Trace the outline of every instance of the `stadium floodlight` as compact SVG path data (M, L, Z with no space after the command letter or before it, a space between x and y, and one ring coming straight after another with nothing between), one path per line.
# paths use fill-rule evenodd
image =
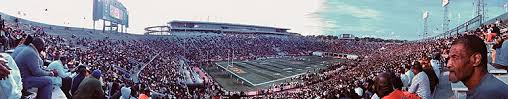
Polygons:
M429 16L429 11L425 11L423 14L423 19L427 19Z
M443 33L447 33L449 29L449 27L448 27L450 23L449 16L448 8L449 2L449 0L442 0L443 12L443 20L442 27Z
M443 7L448 5L449 4L449 0L442 0L442 5Z
M428 37L428 18L430 13L428 12L430 11L425 11L423 14L424 24L423 22L424 27L424 31L422 35L422 38L424 38Z

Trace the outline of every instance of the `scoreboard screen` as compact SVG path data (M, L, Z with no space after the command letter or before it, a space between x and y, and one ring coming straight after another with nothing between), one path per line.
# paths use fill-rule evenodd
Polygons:
M352 35L350 34L342 34L342 36L340 37L345 38L352 38Z
M121 20L122 18L122 12L119 8L112 6L110 8L110 16L117 19Z
M93 20L95 21L100 19L109 21L114 22L118 24L126 25L128 28L128 13L126 9L123 4L122 4L116 0L94 0L93 3Z

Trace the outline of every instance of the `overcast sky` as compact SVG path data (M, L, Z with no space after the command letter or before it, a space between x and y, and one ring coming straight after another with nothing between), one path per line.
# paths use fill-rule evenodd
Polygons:
M130 25L129 32L139 34L144 33L144 28L150 26L164 25L171 20L182 20L205 21L234 23L281 27L293 29L290 31L308 35L315 35L319 34L330 35L338 35L344 33L350 33L362 37L374 37L400 39L418 39L423 29L422 13L425 11L430 11L429 23L432 34L434 35L442 31L441 28L443 14L441 4L441 0L118 0L125 5L130 15L129 17ZM0 11L4 13L31 20L50 24L92 28L92 0L0 0ZM451 28L473 17L473 0L451 0L450 7ZM508 0L487 0L489 15L491 18L506 12L503 6ZM101 23L97 22L96 28L100 28Z

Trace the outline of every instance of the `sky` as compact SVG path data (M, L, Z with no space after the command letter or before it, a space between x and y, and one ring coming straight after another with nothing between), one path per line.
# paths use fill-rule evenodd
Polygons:
M395 39L412 40L419 39L423 31L423 23L422 14L426 11L430 11L429 22L430 35L436 35L442 32L443 9L441 6L441 0L118 0L125 5L129 13L129 22L130 26L127 32L137 34L144 34L144 27L164 25L169 21L176 20L204 21L233 23L290 28L290 32L294 32L306 35L329 35L352 34L358 37L373 37L389 39ZM93 28L92 15L92 0L0 0L0 12L34 21L51 24L78 27ZM473 0L451 0L449 5L450 29L473 17ZM504 5L508 0L486 0L488 8L488 17L494 17L502 14L506 12ZM101 29L102 22L97 21L95 29Z

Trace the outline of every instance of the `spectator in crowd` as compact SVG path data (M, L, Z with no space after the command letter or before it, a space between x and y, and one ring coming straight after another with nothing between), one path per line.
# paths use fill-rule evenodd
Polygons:
M128 81L126 81L126 85L124 85L121 89L121 94L120 99L135 99L135 97L132 97L131 94L132 90L131 92L131 86L133 85L132 82Z
M392 88L394 88L392 83L393 83L388 73L382 73L378 75L375 79L375 86L374 84L375 94L378 96L376 97L382 98L388 95L395 90Z
M440 69L442 66L441 57L442 57L440 53L438 52L436 52L432 54L430 62L430 65L433 69L438 79L440 79L441 75L441 69Z
M2 44L0 44L2 52L5 52L6 49L8 49L7 46L4 45L7 45L7 31L6 33L4 29L1 25L0 27L0 43ZM2 21L0 18L0 23Z
M384 73L380 73L375 79L376 79L376 94L380 94L378 96L383 98L381 99L420 99L417 95L402 91L400 88L401 87L400 85L398 89L396 86L398 84L394 84L397 82L401 82L399 78L395 76L395 74L388 72L382 72Z
M500 33L500 30L498 26L500 25L492 24L492 32L496 34L493 36L500 35L501 31Z
M57 71L59 75L58 77L51 77L53 78L53 82L55 86L60 87L62 87L62 78L66 78L70 76L71 74L72 73L68 72L67 66L63 64L67 61L65 57L61 57L61 55L57 60L52 62L48 65L48 69L54 70L53 69Z
M431 66L430 62L429 57L425 56L422 56L422 57L419 61L422 66L423 70L428 77L430 82L430 88L431 94L434 94L434 92L439 82L439 77L438 79L437 75L440 75L435 72L435 71L439 71L433 68L435 67Z
M505 90L508 89L508 85L507 85L487 72L487 49L485 44L479 37L470 35L465 35L467 36L460 37L454 40L450 51L450 59L447 65L450 69L449 80L454 83L461 81L468 88L467 97L469 99L486 99L493 98L508 97L508 91Z
M492 49L491 54L491 61L492 59L491 63L495 63L496 62L496 58L497 54L501 54L496 52L499 48L503 47L502 46L503 41L504 43L504 39L501 38L503 37L496 37L494 45L493 44L491 51Z
M0 53L0 99L20 99L22 94L21 93L22 88L21 77L20 72L19 74L19 69L16 64L14 60L11 56L6 53Z
M5 21L0 14L0 31L4 29L5 27Z
M119 99L121 94L120 89L121 91L121 87L118 81L119 80L113 80L110 90L109 94L110 96L110 98L117 99Z
M490 44L493 40L496 35L496 33L492 31L493 29L493 25L487 25L485 28L483 33L485 41L489 43Z
M498 37L497 41L496 39L496 43L493 47L494 51L493 50L492 61L491 65L495 67L495 68L508 70L508 47L505 46L508 46L508 41L505 39L508 37L508 33L507 35L506 33L502 35L505 37Z
M364 94L361 96L365 99L371 99L371 97L374 93L373 89L372 91L372 86L374 85L374 81L370 79L368 80L367 81L363 83L363 87L365 90L364 89Z
M91 76L86 77L79 86L73 97L73 99L106 99L104 91L102 88L101 81L99 80L101 76L101 71L97 69L92 72Z
M32 45L29 44L32 44L33 38L32 36L28 35L25 37L24 36L23 44L18 45L14 50L12 54L11 52L11 56L15 59L19 53L25 49L27 47Z
M79 65L81 66L78 66L76 72L79 74L75 75L77 76L73 78L71 88L71 94L74 95L76 91L79 87L79 86L83 79L87 77L89 75L89 71L85 68L87 67L83 65Z
M148 90L149 89L144 86L146 85L142 85L141 87L141 91L138 97L140 99L149 99L150 91Z
M420 62L413 62L412 71L416 74L412 81L411 80L411 84L408 90L411 93L415 93L423 99L430 99L431 97L431 89L430 82L429 78L425 72L423 72L423 68Z
M48 69L55 70L59 73L58 77L51 77L53 82L54 86L57 87L61 88L64 93L66 96L66 97L70 98L70 96L71 96L69 92L70 90L70 84L64 84L63 82L66 80L71 80L73 79L69 77L71 74L68 69L65 63L67 63L67 58L62 56L58 56L57 60L52 62L48 65ZM69 83L68 81L67 83ZM67 86L64 86L65 85Z
M411 65L403 65L405 73L401 76L401 81L402 79L403 84L407 91L407 89L411 84L411 82L414 76L414 74L411 68L412 68Z
M45 43L43 39L39 38L34 38L32 45L28 46L21 51L15 58L16 63L19 67L22 79L23 85L23 89L38 88L37 97L40 99L50 99L52 94L53 87L53 83L51 80L50 76L57 76L56 72L54 71L46 71L41 68L43 66L43 62L40 56L39 57L39 52L43 51Z

